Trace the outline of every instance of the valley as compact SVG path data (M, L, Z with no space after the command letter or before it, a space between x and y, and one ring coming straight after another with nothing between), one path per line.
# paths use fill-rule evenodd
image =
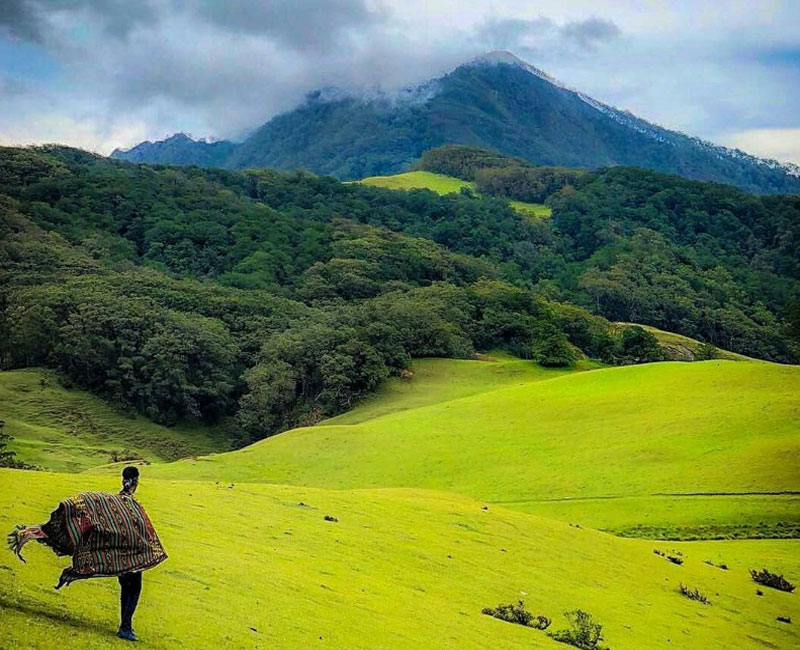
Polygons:
M42 522L60 499L82 490L117 490L121 467L135 465L142 475L139 497L154 521L171 558L147 575L136 630L155 648L483 648L562 647L549 635L566 627L568 611L589 611L612 649L795 647L800 610L795 594L756 585L748 571L767 568L795 584L800 577L800 428L796 243L799 212L795 197L766 197L626 167L599 171L541 166L472 147L444 147L424 153L416 171L345 183L303 172L133 165L65 147L0 148L0 332L0 460L0 525ZM89 580L55 593L50 589L64 561L35 544L23 566L9 554L0 564L3 645L49 649L66 644L112 647L116 589L112 580ZM481 611L520 600L551 623L546 631L501 622Z
M288 432L232 453L142 466L141 500L156 523L171 559L162 567L147 574L138 630L155 648L276 647L416 648L423 638L429 648L556 648L545 633L491 619L479 612L485 606L522 599L531 610L552 619L552 630L564 627L563 611L581 607L595 615L611 648L793 647L799 639L793 626L776 621L776 616L800 617L797 596L768 589L759 597L747 569L764 566L780 570L793 582L800 578L797 479L797 369L758 362L665 363L617 369L549 370L501 355L473 361L422 359L414 363L412 379L393 379L355 410L314 427ZM28 548L29 564L4 561L0 593L5 642L50 649L53 637L103 648L117 646L105 623L113 606L115 585L105 579L76 584L59 593L49 589L63 562L42 548ZM88 489L116 489L118 466L78 474L0 470L0 525L38 521L61 496ZM771 537L784 528L791 538L694 541L627 539L623 536L732 537ZM681 583L707 594L712 605L696 604L677 593ZM678 567L653 551L681 557ZM196 626L197 602L208 624Z

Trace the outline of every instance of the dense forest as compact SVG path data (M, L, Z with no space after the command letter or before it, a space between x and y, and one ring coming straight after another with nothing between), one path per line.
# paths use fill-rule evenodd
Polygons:
M635 168L613 167L595 172L531 165L510 159L497 166L486 152L469 147L449 146L427 152L420 161L421 168L474 181L479 191L521 200L546 200L553 211L552 223L537 223L554 238L540 250L549 264L544 270L526 267L539 290L553 298L574 301L614 321L642 322L695 337L715 345L757 357L786 362L796 361L799 355L795 333L800 291L800 195L758 197L725 185L698 182Z
M341 412L418 356L470 357L477 350L503 349L546 365L562 367L585 355L612 364L658 360L661 353L654 339L641 328L614 328L606 318L654 324L755 356L782 361L798 359L800 197L753 197L734 189L619 167L594 173L528 168L499 194L527 192L523 181L532 181L554 210L552 219L533 220L512 210L504 197L464 192L441 197L427 190L401 192L349 184L303 172L233 171L128 164L63 147L0 148L0 368L48 365L70 381L166 424L189 418L228 422L238 444Z

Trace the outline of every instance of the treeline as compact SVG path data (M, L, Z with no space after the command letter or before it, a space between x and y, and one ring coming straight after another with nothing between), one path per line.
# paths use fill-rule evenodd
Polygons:
M507 167L534 167L529 162L521 158L513 157L476 147L451 144L427 150L422 155L418 164L420 169L472 181L478 172L485 169L499 169Z
M510 250L496 244L494 256L478 257L455 251L486 248L492 237L487 222L495 207L503 213L497 222L510 232L525 232L503 201L356 191L329 179L264 172L250 174L140 167L112 162L68 149L7 150L0 157L3 188L9 193L0 199L0 302L0 362L3 368L41 365L59 369L68 380L168 425L187 418L214 421L235 418L237 442L244 443L345 410L387 377L406 369L414 356L470 357L475 351L500 348L548 366L567 366L583 355L619 364L658 358L660 352L653 338L619 331L581 309L549 301L531 289L510 284L500 263ZM450 242L452 250L430 240L359 222L388 223Z
M524 160L477 148L459 145L448 145L424 152L418 165L423 170L456 177L474 182L476 190L483 194L536 203L543 203L549 197L566 186L578 187L589 180L590 176L586 170L548 166L536 166Z

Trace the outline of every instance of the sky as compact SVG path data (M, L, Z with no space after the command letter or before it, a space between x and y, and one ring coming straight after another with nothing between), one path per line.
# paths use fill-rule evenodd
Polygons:
M107 154L117 147L128 147L146 139L161 139L179 131L198 137L239 139L274 115L295 107L312 89L335 86L356 90L390 90L423 82L489 50L507 50L591 96L659 124L761 156L800 163L800 0L401 0L0 0L0 144L60 142Z

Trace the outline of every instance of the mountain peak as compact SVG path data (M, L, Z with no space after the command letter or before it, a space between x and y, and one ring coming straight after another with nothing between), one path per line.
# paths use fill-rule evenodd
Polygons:
M475 64L504 64L524 66L528 65L527 63L509 51L500 50L496 50L479 55L470 61L470 63Z
M553 84L561 86L551 75L525 61L509 51L500 50L496 50L477 56L468 62L463 66L479 66L484 65L488 66L507 65L518 67L540 78Z

